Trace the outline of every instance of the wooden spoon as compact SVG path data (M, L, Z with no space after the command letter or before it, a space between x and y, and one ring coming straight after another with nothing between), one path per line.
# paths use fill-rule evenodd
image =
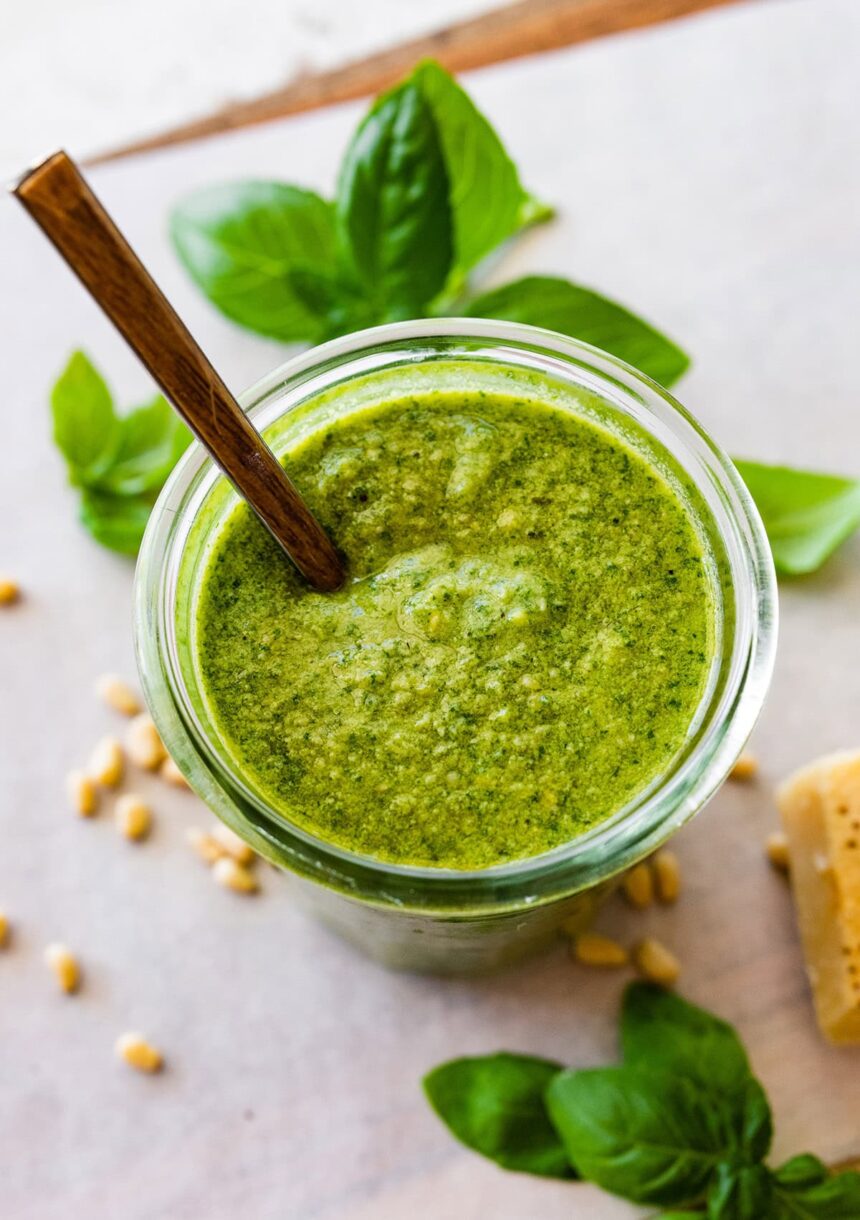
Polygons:
M133 349L183 419L313 587L324 592L339 588L346 576L340 556L275 457L243 411L69 157L61 150L27 173L11 189Z

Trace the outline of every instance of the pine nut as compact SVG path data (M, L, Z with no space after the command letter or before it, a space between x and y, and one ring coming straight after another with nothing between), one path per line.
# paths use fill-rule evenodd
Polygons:
M628 871L622 883L624 893L628 901L634 906L640 909L650 906L653 901L654 893L653 877L648 862L642 862Z
M668 850L661 850L653 857L653 865L656 882L657 895L660 903L669 904L676 902L679 896L681 887L681 878L680 863L676 854Z
M628 951L615 940L596 933L582 933L572 943L572 954L576 960L585 965L596 967L620 967L626 965L629 959Z
M99 697L113 709L127 716L133 716L141 712L141 702L134 690L121 678L112 674L104 674L96 681L96 691Z
M66 780L66 788L69 801L72 808L83 817L91 817L96 813L98 801L98 794L94 781L83 772L75 770L69 773Z
M211 834L193 826L187 832L186 837L188 842L204 863L211 865L224 856L224 851Z
M64 945L57 943L53 943L47 946L44 956L46 963L53 971L62 990L69 994L75 992L80 985L81 973L79 963L72 953Z
M750 780L757 774L758 768L758 763L756 758L748 752L745 752L740 755L730 773L729 779L743 782Z
M653 938L645 938L635 949L634 958L637 969L649 980L664 986L672 986L680 976L681 969L680 962L663 944Z
M138 1071L151 1074L159 1071L163 1065L163 1057L160 1051L149 1043L140 1033L129 1032L122 1035L115 1044L115 1050L118 1057L131 1067Z
M767 857L774 869L783 873L788 873L790 868L790 858L787 837L781 832L777 831L772 833L766 838L765 849Z
M145 713L134 718L129 725L126 735L126 748L130 759L137 766L146 770L156 770L166 757L166 752L152 719Z
M212 836L222 849L222 853L229 856L241 865L247 866L253 864L255 858L255 854L250 846L226 824L219 823L212 829Z
M150 807L142 798L134 794L124 794L118 798L115 808L115 817L118 829L126 838L136 841L144 839L150 832L152 825L152 815Z
M21 592L18 583L12 579L7 577L0 577L0 605L9 605L13 604L19 600Z
M119 785L122 779L124 770L124 757L120 743L115 738L105 737L98 742L91 756L88 768L88 774L92 780L103 786L113 788Z
M0 909L0 948L7 946L10 936L10 924L8 918L4 912Z
M186 788L190 787L183 773L172 758L168 755L162 763L159 769L159 774L161 779L170 784L177 787Z
M249 869L245 867L229 856L223 856L213 865L213 877L221 885L238 893L249 894L255 893L259 887L256 879Z

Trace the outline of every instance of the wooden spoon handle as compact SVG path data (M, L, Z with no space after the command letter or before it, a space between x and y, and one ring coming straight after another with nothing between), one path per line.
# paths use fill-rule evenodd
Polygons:
M314 588L329 592L341 586L346 575L339 555L280 465L69 157L59 151L18 181L11 189L126 340L185 421Z

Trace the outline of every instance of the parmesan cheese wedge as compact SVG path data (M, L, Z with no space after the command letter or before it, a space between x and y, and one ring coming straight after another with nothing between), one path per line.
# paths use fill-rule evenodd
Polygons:
M860 1043L860 752L833 755L821 759L792 776L778 792L777 799L788 843L791 881L805 958L814 998L818 1023L825 1037L835 1044Z

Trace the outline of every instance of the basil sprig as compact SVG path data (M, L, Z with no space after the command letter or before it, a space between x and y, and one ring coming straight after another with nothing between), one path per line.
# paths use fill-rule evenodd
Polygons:
M433 1070L424 1080L424 1089L435 1111L459 1140L504 1167L561 1178L577 1175L635 1203L660 1207L662 1220L708 1216L709 1220L833 1220L860 1215L860 1173L848 1172L832 1175L816 1157L804 1153L774 1170L764 1163L771 1145L772 1121L768 1101L735 1031L721 1019L655 986L634 982L625 992L621 1016L622 1065L604 1068L568 1071L542 1059L502 1054L452 1061Z
M501 245L553 212L523 186L516 167L490 124L456 82L436 62L426 61L373 104L347 146L332 202L305 188L272 181L249 181L213 186L193 193L172 209L170 228L174 249L193 280L223 315L251 331L286 342L317 342L382 322L419 316L467 315L526 323L578 338L619 357L668 388L689 367L689 357L675 342L621 305L592 290L555 276L531 275L476 295L472 283L476 268ZM154 497L189 438L161 397L120 420L105 385L85 357L77 353L53 389L54 438L66 458L72 482L81 488L81 519L96 539L115 550L135 553ZM737 464L763 516L778 572L795 576L813 571L860 525L860 481L744 461Z
M118 415L107 384L84 353L74 352L52 390L51 401L54 440L66 460L70 483L81 490L80 520L98 542L111 549L125 554L136 554L154 501L180 455L191 441L191 434L161 395L123 416Z
M592 291L555 277L529 277L477 297L469 289L470 274L491 253L527 226L550 216L552 210L527 191L495 131L456 82L436 62L424 61L401 83L377 99L353 135L342 160L333 203L305 189L276 182L247 182L201 189L177 204L170 217L172 244L188 273L211 302L230 319L256 332L285 341L315 342L386 321L453 314L516 320L550 328L585 340L625 359L668 386L688 367L689 359L671 340L624 308Z

